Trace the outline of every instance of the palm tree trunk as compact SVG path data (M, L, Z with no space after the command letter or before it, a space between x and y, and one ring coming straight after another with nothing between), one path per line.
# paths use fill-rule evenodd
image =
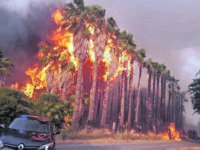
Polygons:
M66 100L66 91L69 89L73 82L73 73L72 72L62 71L61 76L60 83L60 87L62 90L62 92L61 99Z
M136 101L135 116L135 126L137 127L139 123L139 111L140 99L139 94L140 96L140 86L141 82L142 70L142 66L144 65L141 64L139 69L139 73L138 84L136 96Z
M159 93L159 87L160 77L158 74L157 79L157 87L156 100L156 116L157 128L159 132L160 115L160 106Z
M79 111L79 129L82 129L84 125L83 123L83 119L84 107L84 103L83 99L84 95L83 94L85 93L81 92L84 90L83 87L83 76L81 82L82 82L81 85L81 91L80 95L79 100L80 100Z
M129 93L128 91L129 95L129 109L128 114L127 129L130 130L131 128L131 120L132 116L131 118L132 112L132 106L133 92L133 87L134 89L133 84L133 62L135 61L131 60L131 66L130 75L129 80L130 78L129 83Z
M180 128L183 129L183 98L185 97L181 96L181 120L180 118L181 121Z
M78 131L79 127L79 122L80 118L79 114L80 100L81 92L82 76L83 63L81 62L79 62L79 66L78 70L77 79L76 91L75 96L75 102L73 114L72 121L71 131L74 132Z
M125 71L123 71L122 76L122 90L121 105L120 114L119 127L119 131L122 132L123 132L123 131L124 127L123 129L124 123L124 113L125 99L125 85L126 87L125 82L125 73L126 75Z
M171 121L171 108L170 110L171 106L171 92L169 88L169 94L168 107L168 114L167 112L168 116L168 125Z
M164 104L163 108L163 112L164 122L164 126L166 122L166 78L164 78L163 92L163 102L164 102L163 106Z
M174 114L174 103L175 99L174 98L175 94L174 87L174 83L172 83L172 106L171 104L172 110L172 118L171 116L172 120L170 121L174 122L175 121Z
M100 124L101 128L104 128L106 126L107 112L108 106L107 108L109 97L109 91L110 87L109 89L110 85L110 78L108 75L108 77L105 89L104 98L103 103L103 107L101 119L101 123Z
M151 121L152 112L151 107L151 77L152 77L151 73L149 73L148 80L148 92L147 97L148 95L146 104L147 114L147 125L148 131L150 129Z
M154 73L153 78L153 94L152 98L153 96L152 104L153 102L152 107L152 111L153 115L152 113L153 123L154 128L155 126L155 122L156 122L155 118L156 114L155 110L156 104L155 106L156 102L155 104L156 98L155 91L156 87L155 89L156 85L155 87L156 81L156 77Z
M163 125L164 121L163 119L164 119L163 113L164 114L163 112L164 108L163 110L164 104L164 98L163 100L164 94L163 96L164 92L163 93L164 89L164 78L165 77L161 76L161 92L160 105L160 122L161 120Z
M94 115L95 100L96 95L95 97L96 91L97 77L97 71L98 65L98 61L95 61L93 71L93 78L91 91L90 96L90 102L89 111L89 115L87 120L90 121L92 121L93 123Z

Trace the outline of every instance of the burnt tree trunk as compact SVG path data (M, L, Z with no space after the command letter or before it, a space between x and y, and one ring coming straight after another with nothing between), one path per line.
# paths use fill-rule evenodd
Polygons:
M163 113L163 105L164 103L163 98L164 94L163 96L164 92L163 93L164 88L164 82L163 84L164 80L163 76L161 76L161 82L160 80L161 84L161 92L160 105L160 121L162 121L162 125L164 121L163 118L164 120Z
M160 122L160 106L159 93L160 86L159 85L160 81L160 77L158 74L157 79L157 86L156 99L156 115L157 129L159 132Z
M166 84L166 78L164 78L164 82L163 85L164 83L163 88L163 120L165 126L166 120L166 86L167 82Z
M174 122L175 121L174 112L174 105L175 97L174 99L175 96L174 83L172 83L172 101L171 99L172 105L171 104L172 109L172 113L171 111L172 118L171 116L172 120L170 121Z
M57 70L48 70L47 75L46 74L47 82L46 80L47 84L47 91L51 94L56 94L59 90L59 86L60 88L59 84L60 78L59 79L59 74Z
M168 126L172 119L171 116L171 108L170 110L171 106L171 96L172 98L171 94L172 96L170 89L169 90L169 94L168 107L168 111L167 109L168 113L167 111L168 117Z
M74 109L73 113L72 122L71 131L73 132L78 131L79 127L79 119L80 121L79 111L80 103L81 91L82 77L83 63L79 62L79 66L78 71L77 78L76 93Z
M94 114L95 102L96 92L97 78L98 61L95 61L94 65L93 74L92 86L90 94L90 102L89 111L89 115L87 120L93 122L94 118Z
M139 74L138 83L136 95L136 101L135 116L135 126L137 127L139 124L139 112L140 98L140 86L141 82L142 70L143 65L141 64L140 63Z
M156 77L154 73L153 78L153 92L152 99L153 97L152 102L152 117L153 121L152 125L155 130L155 126L156 118L155 119L156 114L155 110L156 104L156 93L155 95L156 91L155 93L156 87Z
M72 84L74 80L73 81L73 76L72 72L62 71L61 76L61 81L60 82L62 83L60 83L62 91L61 99L66 100L66 93L68 89L69 89Z
M151 128L151 118L152 114L151 105L151 81L152 75L149 71L148 81L148 85L147 98L146 104L147 116L147 127L148 129L146 130L150 130Z
M108 109L107 105L108 107L109 93L110 81L110 77L108 77L106 84L104 96L103 104L103 108L102 113L100 127L101 125L101 129L102 128L106 127L107 111Z
M122 76L122 90L121 103L120 112L119 127L119 131L122 132L123 132L124 128L124 114L125 100L125 85L126 87L125 82L125 73L126 75L125 71L123 71Z
M130 130L131 130L131 126L132 114L132 107L133 93L133 89L134 91L133 87L134 89L133 84L133 62L135 61L131 60L131 66L130 75L129 80L130 78L129 83L129 92L128 90L129 96L129 105L128 114L127 129Z

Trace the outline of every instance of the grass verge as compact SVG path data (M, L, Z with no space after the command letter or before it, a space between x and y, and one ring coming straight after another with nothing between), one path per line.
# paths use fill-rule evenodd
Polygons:
M157 135L141 134L133 132L115 133L110 132L108 129L93 129L89 131L85 130L81 130L80 132L74 133L68 133L67 131L63 130L60 135L56 137L56 142L59 143L68 143L72 144L89 143L116 143L120 142L122 143L126 142L143 141L164 141L163 137L161 135Z

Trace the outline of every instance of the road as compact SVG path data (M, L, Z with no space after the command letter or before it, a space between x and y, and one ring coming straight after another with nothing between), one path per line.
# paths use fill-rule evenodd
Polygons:
M139 142L129 143L125 143L103 144L59 144L56 146L56 150L166 150L172 148L190 147L199 147L200 150L200 142L190 142L182 141L180 142Z

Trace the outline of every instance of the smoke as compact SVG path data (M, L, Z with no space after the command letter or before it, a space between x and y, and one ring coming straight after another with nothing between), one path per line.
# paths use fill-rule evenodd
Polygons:
M67 1L61 0L56 1L54 0L28 0L30 1L24 0L17 1L15 0L1 0L0 3L0 47L4 52L6 56L10 58L15 65L15 67L11 76L9 79L8 84L18 81L19 82L23 80L25 70L30 66L32 66L35 61L34 57L38 51L38 45L40 41L44 41L47 35L49 35L54 27L55 26L51 18L52 12L59 7L63 5L63 3L67 3Z

